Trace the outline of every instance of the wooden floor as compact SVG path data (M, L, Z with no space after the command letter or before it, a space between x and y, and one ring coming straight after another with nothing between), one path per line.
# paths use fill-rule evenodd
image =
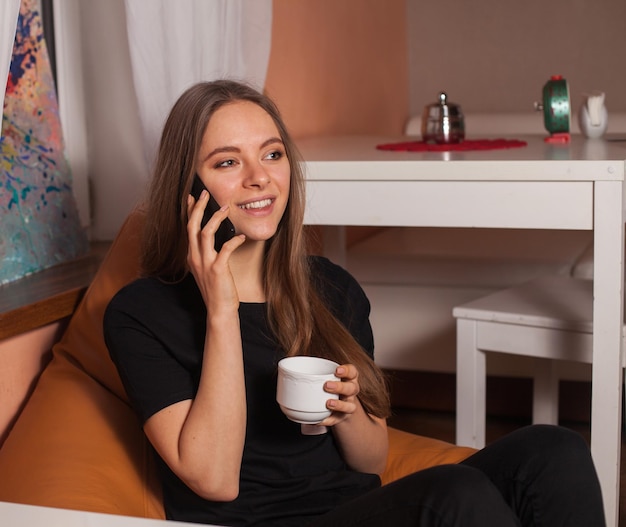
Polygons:
M404 430L424 436L436 438L450 442L455 442L455 418L454 413L429 411L399 408L394 408L394 415L389 421L389 425ZM492 418L487 419L486 438L487 444L501 436L529 423L530 422L522 418ZM620 509L620 527L626 527L626 477L625 442L623 438L622 443ZM560 425L579 431L589 443L590 437L590 428L589 423L573 422L564 422Z

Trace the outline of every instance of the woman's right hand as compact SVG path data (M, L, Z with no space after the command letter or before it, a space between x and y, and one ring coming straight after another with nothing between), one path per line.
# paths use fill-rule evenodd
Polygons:
M209 191L203 190L197 202L190 194L187 201L188 217L187 231L188 235L188 249L187 262L200 290L209 314L217 314L223 309L236 311L240 305L237 290L230 270L229 259L235 249L244 243L245 239L244 235L237 235L223 245L221 250L217 252L214 247L215 234L222 221L227 217L229 207L223 207L212 216L202 230L201 221L209 199Z

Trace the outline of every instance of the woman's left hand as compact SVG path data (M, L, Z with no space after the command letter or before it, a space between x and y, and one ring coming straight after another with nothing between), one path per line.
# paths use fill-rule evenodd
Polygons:
M325 391L329 393L338 395L339 399L329 399L327 402L327 408L331 410L332 414L320 424L326 426L333 426L340 422L350 418L357 410L361 406L357 396L358 396L360 389L358 378L358 370L353 364L345 364L337 367L335 374L340 380L338 381L327 381L324 387Z

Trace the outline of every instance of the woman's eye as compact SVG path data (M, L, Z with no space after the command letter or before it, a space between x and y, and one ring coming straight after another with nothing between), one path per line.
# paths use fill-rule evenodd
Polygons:
M224 167L229 167L234 166L235 162L233 159L229 159L220 162L215 165L217 167L215 168Z
M282 151L273 151L266 156L266 158L272 160L276 160L280 159L284 155Z

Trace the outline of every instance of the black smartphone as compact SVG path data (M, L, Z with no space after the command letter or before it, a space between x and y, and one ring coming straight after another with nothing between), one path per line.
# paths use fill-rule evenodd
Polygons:
M223 220L215 234L215 249L218 253L221 249L223 244L235 236L235 230L234 226L228 217ZM210 196L201 222L201 228L203 228L214 213L220 209L220 206L211 194ZM191 190L191 195L197 200L198 200L202 191L207 188L196 173Z

